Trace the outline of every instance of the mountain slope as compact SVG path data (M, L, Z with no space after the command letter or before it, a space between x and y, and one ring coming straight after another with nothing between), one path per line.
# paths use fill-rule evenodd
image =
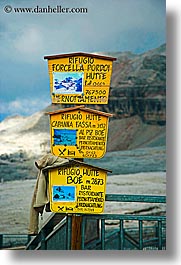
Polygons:
M39 122L44 115L45 114L41 111L36 113L29 117L16 116L14 117L8 118L1 122L0 125L0 154L5 154L3 153L9 154L18 152L22 151L27 153L28 156L32 156L33 154L37 154L37 155L42 153L43 144L47 141L48 133L46 129L46 131L42 130L36 131L36 127Z
M88 107L97 109L115 114L110 120L108 133L107 151L115 151L131 149L142 147L165 145L166 100L166 58L165 54L166 46L163 45L158 48L139 55L132 54L131 52L113 53L107 54L117 57L117 61L114 62L109 101L108 105L88 105ZM0 123L0 159L1 173L0 178L12 179L15 178L27 178L35 176L36 171L33 166L34 160L50 151L50 139L49 116L44 113L66 107L67 105L58 105L53 104L45 109L27 117L16 116L7 118Z

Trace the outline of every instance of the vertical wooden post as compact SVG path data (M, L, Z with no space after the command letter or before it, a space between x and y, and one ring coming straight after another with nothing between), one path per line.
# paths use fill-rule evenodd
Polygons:
M72 231L71 248L73 250L81 250L81 229L82 221L82 217L81 215L73 214L72 217ZM75 159L83 162L83 159L81 158L77 158Z
M82 218L81 214L79 217L77 214L73 214L72 217L72 231L71 248L73 250L81 250L81 230Z

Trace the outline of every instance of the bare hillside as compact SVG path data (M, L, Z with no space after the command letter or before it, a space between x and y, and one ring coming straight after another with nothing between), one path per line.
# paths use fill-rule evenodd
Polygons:
M165 145L166 143L166 137L165 126L153 125L147 124L142 122L141 118L138 116L134 116L129 118L117 120L118 119L112 120L111 120L109 124L108 145L107 150L110 151L114 151L131 149L143 147Z
M113 69L110 92L109 101L107 105L89 105L88 108L95 108L105 112L114 114L114 118L110 118L109 125L107 147L108 152L112 151L127 150L137 148L161 146L166 144L165 136L166 112L166 45L164 44L157 48L138 55L130 52L115 52L107 54L117 58L113 65ZM15 116L7 118L0 123L0 177L6 180L35 178L34 161L50 151L50 135L49 116L45 112L67 107L67 105L52 105L28 117Z

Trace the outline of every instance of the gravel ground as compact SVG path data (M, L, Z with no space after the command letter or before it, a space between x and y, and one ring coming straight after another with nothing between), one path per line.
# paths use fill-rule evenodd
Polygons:
M29 211L34 188L36 180L32 179L30 180L26 180L5 182L0 184L0 233L5 234L26 234L29 221ZM106 193L129 194L138 194L161 195L166 195L166 172L152 172L150 173L143 173L120 175L111 175L107 177ZM165 205L158 204L138 203L121 203L105 202L105 213L131 213L135 211L139 212L140 211L144 210L144 214L147 213L157 213L161 214L165 213L166 209ZM40 227L42 224L51 213L44 213L43 220L40 220Z

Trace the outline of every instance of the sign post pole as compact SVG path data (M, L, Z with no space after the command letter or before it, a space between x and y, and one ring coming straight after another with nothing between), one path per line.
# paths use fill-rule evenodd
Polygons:
M74 250L81 250L81 245L82 241L81 234L82 218L82 216L81 215L73 214L72 215L72 233L71 237L72 235L71 242L71 249ZM79 158L80 159L76 159L83 162L83 159Z
M71 245L71 249L74 250L81 250L81 239L82 241L81 235L81 231L82 217L80 214L79 216L76 214L72 214L72 232Z
M116 58L93 54L79 52L79 53L45 56L44 59L48 59L48 65L50 81L50 87L52 103L63 104L74 104L78 105L91 104L108 104L109 91L112 71L112 65ZM108 123L108 117L113 116L99 111L78 106L76 107L67 109L65 114L62 110L50 113L51 131L51 151L54 155L67 158L70 157L83 163L83 158L99 158L103 157L106 151L106 147ZM72 215L72 225L71 250L81 250L81 236L82 216L78 213L84 213L86 202L80 200L92 198L86 196L84 192L95 194L92 199L94 203L87 203L89 207L86 211L102 212L103 208L103 202L105 199L105 191L103 191L105 184L105 179L100 176L98 170L95 176L89 178L89 174L83 171L83 175L78 174L74 178L81 178L77 192L77 206L70 197L71 208L67 206L68 201L63 204L63 199L61 206L58 206L60 211L65 212ZM62 186L57 186L60 185L55 176L56 182L53 187L55 187L55 193L51 191L51 195L54 199L54 206L56 211L57 204L63 196L71 197L77 187L71 183L78 184L72 180L73 174L67 177L62 173ZM70 191L66 194L65 189L65 183ZM71 182L66 179L71 177ZM92 191L93 187L97 192ZM93 205L95 205L95 209L92 209ZM65 193L60 194L60 191Z

